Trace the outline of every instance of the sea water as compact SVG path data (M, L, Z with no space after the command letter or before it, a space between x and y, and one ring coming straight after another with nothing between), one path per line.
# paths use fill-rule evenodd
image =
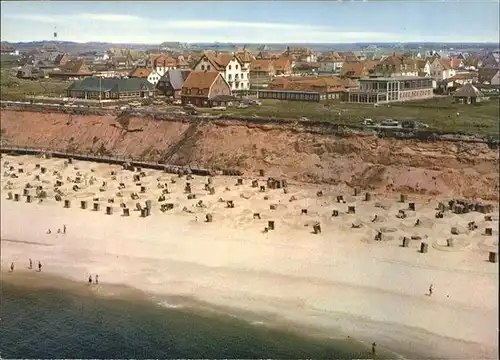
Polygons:
M372 358L366 347L343 340L335 340L308 336L290 331L285 328L267 327L264 321L247 321L225 314L215 314L168 302L148 299L90 296L60 289L33 287L6 281L2 283L1 297L0 358L310 358L333 359Z

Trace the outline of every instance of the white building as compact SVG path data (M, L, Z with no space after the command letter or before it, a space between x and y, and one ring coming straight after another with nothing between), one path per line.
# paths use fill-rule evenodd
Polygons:
M490 82L490 84L496 86L500 86L500 70L498 71L497 71L495 75L493 77Z
M456 75L456 70L452 69L450 65L446 63L447 61L439 58L435 58L430 65L430 75L434 80L438 81L447 79Z
M342 67L343 61L338 61L329 60L325 61L320 61L319 63L320 65L318 71L322 73L339 73Z
M432 68L431 70L431 65L429 61L426 61L425 66L424 64L423 70L424 76L429 77L431 76Z
M249 71L250 67L249 64L243 63L238 56L228 53L221 53L215 54L207 51L199 60L197 64L194 67L193 71L218 71L228 83L231 87L232 92L249 91Z
M156 86L156 85L165 72L160 72L155 69L153 69L147 78L148 82Z

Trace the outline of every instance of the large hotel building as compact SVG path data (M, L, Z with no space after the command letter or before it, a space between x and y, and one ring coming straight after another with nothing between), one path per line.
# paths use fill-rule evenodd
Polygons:
M427 99L433 97L433 87L431 78L421 77L411 77L385 77L363 78L359 79L359 87L348 90L345 94L345 100L352 103L385 103Z

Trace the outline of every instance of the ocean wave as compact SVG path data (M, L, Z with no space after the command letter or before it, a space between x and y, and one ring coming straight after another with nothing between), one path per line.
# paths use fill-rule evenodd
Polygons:
M164 300L162 301L157 302L157 304L165 308L173 309L177 309L184 308L185 306L181 304L173 304L168 302Z
M249 324L254 325L264 325L264 322L262 321L253 321Z

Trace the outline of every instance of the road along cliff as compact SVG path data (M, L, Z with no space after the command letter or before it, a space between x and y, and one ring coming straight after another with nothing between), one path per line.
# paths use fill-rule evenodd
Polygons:
M256 174L258 169L264 169L267 175L284 177L291 180L353 186L383 192L402 192L432 195L457 196L497 200L499 196L499 157L497 145L464 141L402 139L352 132L341 134L332 132L320 127L304 127L296 124L258 123L235 120L193 119L159 120L146 116L139 116L127 114L79 115L56 112L39 112L1 109L1 140L3 146L25 147L84 154L130 157L137 160L213 169L238 169L248 174Z

